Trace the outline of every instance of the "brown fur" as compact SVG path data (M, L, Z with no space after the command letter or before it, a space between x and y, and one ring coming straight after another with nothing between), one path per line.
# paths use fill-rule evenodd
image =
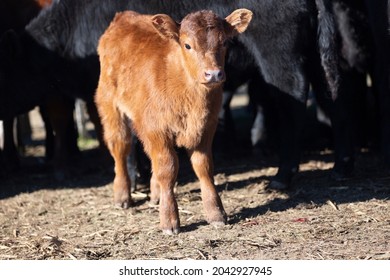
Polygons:
M226 216L222 203L213 183L213 166L211 148L221 102L225 49L225 41L231 37L244 31L249 23L252 14L249 10L242 9L234 11L225 21L209 11L202 11L190 14L179 25L166 15L143 15L130 11L117 14L110 26L100 39L98 50L101 66L101 73L95 100L103 123L105 141L115 161L114 198L115 202L123 207L131 205L130 188L131 183L126 170L126 158L129 152L131 127L141 140L152 163L151 196L152 202L160 202L160 225L163 231L170 234L179 232L179 221L177 205L173 190L178 170L178 160L174 147L184 147L188 152L193 168L201 183L202 198L208 221L214 224L225 224ZM229 19L234 19L234 27L229 23Z

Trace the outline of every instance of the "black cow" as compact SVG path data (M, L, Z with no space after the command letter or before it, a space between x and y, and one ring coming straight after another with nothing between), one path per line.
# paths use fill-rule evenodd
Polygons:
M63 169L65 161L71 155L78 154L77 135L74 125L73 114L74 100L67 94L63 94L63 87L59 86L58 81L46 79L46 76L51 77L50 71L39 59L43 57L63 67L67 67L68 61L62 60L66 63L60 62L61 58L53 56L41 48L26 48L25 46L33 46L24 35L20 38L18 34L23 34L25 26L44 8L49 6L53 0L1 0L0 5L0 120L3 120L4 128L4 147L2 163L2 170L10 171L19 167L19 160L13 137L13 126L14 118L20 114L26 113L38 105L45 126L46 138L46 160L54 159L56 174L63 178Z
M353 157L353 148L356 144L355 139L361 139L362 134L366 139L368 134L372 144L380 146L385 165L390 166L390 102L389 79L389 67L388 0L375 1L363 0L334 0L328 2L337 27L337 36L336 47L339 51L338 63L339 73L342 77L339 84L340 96L333 105L325 105L328 111L335 111L331 116L335 132L336 152L336 163L348 159L349 163L335 166L335 176L344 176L352 171ZM366 77L368 73L371 77L373 97L375 101L375 109L367 108L367 99L372 97L367 97L367 88ZM370 111L375 111L375 120L368 124Z
M267 86L267 91L276 96L280 113L281 135L280 163L277 174L270 186L285 188L290 182L292 177L298 170L300 159L300 136L304 120L307 95L310 84L330 102L330 93L335 97L337 96L339 79L335 40L337 32L332 11L326 0L280 0L264 1L242 0L231 1L221 0L210 1L156 0L145 1L139 0L98 0L92 1L62 0L55 3L48 9L43 12L27 26L23 41L28 43L25 47L31 51L35 49L34 57L39 57L39 66L50 71L51 81L55 81L59 87L68 87L70 83L77 86L85 85L87 77L91 83L84 91L92 98L98 75L96 48L99 37L104 31L116 12L129 9L142 13L166 13L179 20L188 12L201 9L212 9L221 16L225 16L232 9L244 7L254 11L253 23L246 34L242 35L238 39L252 55ZM57 63L42 57L43 52L50 57L57 56L68 59L72 64L82 61L75 69L67 71L67 67L62 67ZM347 164L343 155L339 165Z
M364 0L360 0L355 3L351 1L347 1L347 5L351 6L350 10L357 10L358 15L358 19L354 18L352 23L353 27L352 31L359 30L360 25L356 26L356 22L361 18L365 16L366 23L364 37L359 37L355 36L358 45L362 48L360 52L365 54L366 62L361 65L349 63L351 67L360 69L360 72L367 73L370 75L372 82L372 90L376 99L376 105L375 112L377 112L376 122L378 126L377 130L380 147L387 169L390 165L390 94L389 65L390 61L389 40L389 4L387 0L374 1ZM351 49L344 47L346 54ZM344 41L347 41L343 35Z
M26 85L27 91L20 94L14 94L18 91L20 84L13 78L31 74L29 73L21 73L18 69L16 72L13 63L16 60L20 59L20 54L19 49L13 49L13 45L7 44L7 42L12 41L11 35L6 31L13 28L14 32L22 32L25 26L31 19L37 15L42 8L50 4L50 0L46 1L30 0L0 0L0 64L2 71L0 71L0 120L2 120L4 138L3 147L3 158L0 159L0 166L5 166L1 169L8 170L16 169L19 165L19 161L18 154L13 135L14 127L14 117L20 114L25 113L41 103L42 97L41 92L33 95L29 95L30 88L33 84L32 79L27 83L22 83ZM3 36L8 38L6 40L1 39ZM14 96L22 98L13 98ZM0 149L0 157L2 153Z

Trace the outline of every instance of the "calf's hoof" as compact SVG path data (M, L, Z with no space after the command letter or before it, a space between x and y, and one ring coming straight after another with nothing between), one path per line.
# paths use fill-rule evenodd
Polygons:
M221 211L219 208L218 211L214 211L214 213L210 215L210 212L207 216L207 220L209 224L216 228L219 228L227 224L227 216L224 210Z
M177 235L180 231L180 226L179 221L172 221L174 222L170 225L166 224L160 226L161 229L164 234L171 235Z
M176 235L180 233L180 230L178 229L162 229L162 232L167 235Z
M132 204L131 200L126 200L128 201L116 202L115 201L115 205L120 208L126 209L130 208Z
M132 205L132 201L130 191L131 184L130 181L125 178L120 177L116 177L114 180L113 184L114 198L114 202L116 206L126 209L130 207Z
M128 193L121 193L119 194L115 193L114 196L114 202L116 206L124 209L128 209L133 203L131 199L131 198Z
M149 203L151 203L149 204L155 206L159 204L159 199L155 199L151 198Z
M226 220L224 221L215 221L210 223L210 225L211 225L216 229L222 228L223 227L227 224Z

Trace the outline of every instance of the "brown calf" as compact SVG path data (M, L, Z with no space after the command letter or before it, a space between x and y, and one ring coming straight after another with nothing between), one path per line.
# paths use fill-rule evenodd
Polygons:
M131 137L130 126L138 136L152 162L151 202L160 202L160 227L166 234L178 233L180 225L177 206L173 189L178 174L178 158L173 147L184 147L188 152L194 170L200 181L203 203L208 222L214 225L226 224L226 216L222 203L213 183L213 166L211 148L221 102L222 84L225 78L224 67L226 40L237 34L245 31L252 17L252 12L245 9L238 9L223 20L210 11L201 11L189 14L182 21L180 25L164 14L152 15L143 15L130 11L117 14L115 18L100 40L98 48L101 66L101 72L95 100L103 123L105 141L115 161L114 202L126 208L131 204L130 187L131 183L126 169L126 159L129 153Z

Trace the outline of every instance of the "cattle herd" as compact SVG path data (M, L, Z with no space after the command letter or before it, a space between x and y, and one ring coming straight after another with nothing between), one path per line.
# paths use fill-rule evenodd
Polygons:
M218 137L218 132L229 136L232 131L229 104L235 90L241 85L246 84L258 116L262 114L266 123L277 124L278 171L267 187L277 189L287 189L299 168L303 131L309 94L313 93L315 101L330 120L334 146L334 164L332 176L337 179L349 176L353 173L358 134L368 139L373 147L377 147L385 167L390 169L389 12L388 0L197 0L0 0L0 119L3 125L4 142L0 155L0 176L12 176L12 170L18 167L18 156L13 137L13 123L15 118L38 106L46 127L46 156L53 161L56 171L60 175L68 164L70 154L78 152L77 137L73 119L74 101L79 98L85 101L102 149L108 148L115 162L114 202L125 208L131 206L131 186L135 180L127 174L128 164L136 161L127 159L132 141L136 136L151 160L151 201L160 204L160 226L165 233L179 233L179 221L173 189L177 174L178 160L175 151L176 146L185 148L201 184L203 205L209 222L218 225L226 221L222 203L213 183L212 143L216 129L215 141L227 142L229 137ZM368 92L374 102L369 109L366 101ZM367 114L373 115L370 124L366 124Z

